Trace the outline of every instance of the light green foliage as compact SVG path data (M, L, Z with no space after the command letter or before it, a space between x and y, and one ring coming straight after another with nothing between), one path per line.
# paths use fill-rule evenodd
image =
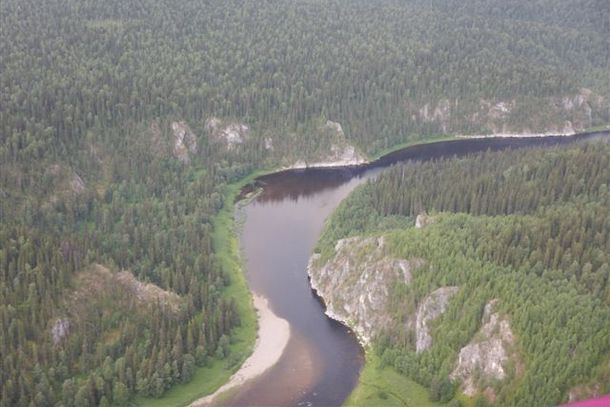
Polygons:
M347 140L372 156L397 144L447 136L455 132L489 132L489 119L471 120L484 103L515 102L516 108L503 120L507 126L541 130L569 120L582 128L608 124L607 109L601 101L610 97L608 51L607 13L596 1L562 2L491 2L485 7L472 0L463 5L391 0L234 1L2 0L0 6L0 382L2 402L8 405L27 405L38 402L86 405L123 402L123 383L129 396L159 396L189 376L191 356L197 364L186 399L216 388L246 355L253 341L254 321L240 270L229 212L238 186L225 187L257 169L323 156L337 137L322 129L328 119L342 123ZM180 305L175 312L160 304L143 304L126 289L109 290L92 279L83 279L96 262L115 272L129 269L137 280L179 295ZM204 124L212 115L228 123L245 123L252 130L244 144L229 151ZM174 158L175 138L170 124L183 121L191 128L198 145L187 166ZM579 96L583 87L592 88L590 117L564 112L562 98ZM377 221L384 227L397 227L403 221L383 213L365 219L362 229ZM428 120L420 110L427 106L429 115L444 103L452 105L449 118ZM50 332L60 318L71 322L66 334L55 344ZM581 284L598 286L596 260L586 267ZM222 335L231 339L221 361L213 359ZM273 151L265 148L265 138L273 137Z
M568 147L479 154L464 158L401 165L356 190L333 216L320 244L333 245L333 240L351 234L352 225L356 234L384 233L392 258L424 258L428 266L414 274L412 283L391 291L391 303L396 312L396 325L378 338L377 344L383 360L408 376L429 387L432 395L441 398L451 394L447 379L454 367L459 350L471 340L479 328L484 304L498 298L501 313L508 316L517 342L513 345L517 356L507 367L508 379L494 385L500 405L540 404L549 405L564 402L570 389L579 384L598 383L604 388L610 375L607 365L610 354L610 304L608 274L610 247L610 204L607 187L610 176L610 143L597 142ZM433 346L427 351L416 355L412 337L404 334L406 321L413 313L399 311L411 308L437 287L458 285L461 289L450 302L446 312L433 325ZM433 212L433 223L419 230L411 226L380 232L362 220L360 214L369 211L372 217L407 217L425 209Z
M360 377L358 385L354 390L345 404L347 406L386 406L421 407L431 407L440 405L441 404L430 401L427 390L422 386L401 374L391 367L382 365L378 355L373 351L366 354L366 363Z

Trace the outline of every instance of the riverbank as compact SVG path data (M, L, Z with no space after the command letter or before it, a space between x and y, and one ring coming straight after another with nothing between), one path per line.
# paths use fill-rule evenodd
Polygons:
M543 137L568 137L573 136L578 133L573 132L567 133L554 132L556 133L549 132L547 133L501 133L482 135L458 135L454 137L461 139L473 139L496 138L520 138Z
M249 357L255 347L255 342L257 329L256 316L252 307L251 294L247 284L239 249L238 228L234 219L234 203L242 188L261 176L282 170L276 169L265 169L253 173L238 182L225 186L222 193L224 203L223 207L213 222L213 239L214 249L220 265L230 277L232 283L224 290L223 295L236 301L243 324L235 330L231 337L231 364L226 360L216 360L208 367L198 369L192 382L186 385L176 385L161 400L143 399L140 404L151 405L185 405L204 396L214 392L224 384L240 369L244 368L239 366ZM410 146L433 143L441 141L440 137L418 142L409 143ZM246 199L254 199L258 191L254 190ZM391 150L398 151L406 147L402 145ZM365 378L369 363L367 361L363 375ZM446 140L455 140L455 137L447 137Z
M290 337L290 327L287 321L275 315L269 307L267 300L263 297L254 295L254 305L258 314L258 335L253 353L250 356L242 365L240 369L232 376L228 382L213 393L196 401L189 406L194 407L198 407L211 405L221 395L241 385L263 373L271 367L276 364L282 355Z
M415 145L423 145L437 142L455 140L458 136L437 135L428 138L413 140L398 144L394 146L386 148L375 153L368 155L365 159L343 160L307 163L300 161L292 165L282 167L277 169L278 172L294 170L317 169L328 169L342 167L350 168L366 166L374 162L384 156ZM267 172L272 174L273 171Z
M569 137L577 135L598 132L604 132L610 130L610 125L600 125L602 126L591 127L580 131L562 132L554 132L532 133L499 133L479 135L456 135L455 139L471 139L494 138L520 138L543 137Z
M384 406L433 407L442 406L442 404L430 401L428 395L427 389L407 377L402 375L389 366L382 366L381 360L373 350L369 349L366 354L366 362L361 373L360 378L357 385L344 405L356 407L363 406Z
M222 291L223 298L231 299L235 301L241 321L240 325L233 330L229 347L232 364L227 360L212 359L211 363L207 366L197 368L190 383L173 385L160 399L139 397L135 399L135 404L150 407L184 406L214 392L226 383L252 353L254 348L257 334L257 317L253 304L251 291L248 286L240 255L239 244L234 217L234 203L241 189L255 178L270 171L262 170L253 173L239 181L225 186L222 192L224 205L213 220L212 244L219 265L230 278L231 284Z
M370 158L369 163L376 161L385 156L389 154L394 153L401 150L418 145L422 145L440 142L447 141L456 140L458 136L442 135L436 135L428 138L422 139L411 140L394 146L383 149L378 152L373 154Z

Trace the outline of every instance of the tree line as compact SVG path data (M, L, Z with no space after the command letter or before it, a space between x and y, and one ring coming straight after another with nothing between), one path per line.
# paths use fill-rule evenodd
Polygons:
M567 401L568 393L578 386L597 386L602 394L610 391L607 361L610 354L610 273L610 197L608 193L610 146L609 142L600 141L553 148L480 153L461 158L399 164L356 190L337 210L323 234L317 250L328 256L337 239L352 235L385 234L390 257L397 258L423 258L428 265L414 274L411 284L397 284L390 293L392 318L397 322L386 332L379 332L374 345L386 363L430 388L431 398L447 402L453 398L460 384L449 380L460 349L471 340L480 327L483 308L491 299L499 299L499 311L508 318L516 340L513 349L518 356L505 366L510 375L503 381L491 382L481 375L476 379L479 388L492 387L498 405L554 405ZM416 354L414 333L404 328L423 299L436 288L449 285L461 287L445 313L432 325L434 341L429 351ZM422 229L413 228L414 216L424 211L432 215L433 222ZM475 399L484 405L484 396Z
M483 104L515 99L519 107L507 120L511 123L527 123L534 131L570 118L547 106L590 87L602 99L610 96L606 27L598 22L605 14L595 1L564 4L546 20L527 1L506 7L498 0L485 9L470 1L479 11L447 9L441 4L391 0L361 1L181 1L8 0L0 2L0 393L3 405L56 404L70 405L123 404L137 394L159 396L174 383L189 381L194 368L218 359L229 366L241 357L228 354L232 330L241 322L234 303L222 295L231 283L213 244L213 217L226 205L223 186L259 168L323 156L333 140L320 128L329 119L342 123L347 140L369 154L402 142L442 133L488 131L488 122L472 119ZM129 270L139 282L153 284L180 297L180 309L171 312L161 304L135 304L126 290L118 290L115 296L92 295L90 303L74 302L74 295L86 289L95 264L114 272ZM244 144L229 152L204 126L211 116L248 125L252 132ZM185 120L196 136L198 150L185 166L172 156L173 138L170 123ZM447 123L421 118L426 104L431 115L442 100L450 101L453 110ZM58 320L71 320L67 336L56 344L51 333ZM591 125L605 124L609 117L594 103L586 122ZM558 261L581 264L589 246ZM540 257L546 266L546 247L539 245ZM273 150L264 147L267 137L273 138ZM592 272L599 269L597 261L591 261ZM561 25L572 20L569 31Z

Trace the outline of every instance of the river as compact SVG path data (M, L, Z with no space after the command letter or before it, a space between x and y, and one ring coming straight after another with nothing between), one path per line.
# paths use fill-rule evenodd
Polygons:
M322 303L312 291L306 273L308 260L323 228L326 219L343 199L356 187L392 164L408 160L423 160L451 156L459 156L479 151L554 145L609 136L610 132L599 132L568 137L467 139L418 145L389 154L368 165L348 168L289 170L261 177L256 180L256 186L262 187L262 192L248 204L238 209L236 215L243 223L240 240L250 287L253 292L268 299L269 305L275 314L289 322L291 334L284 352L278 362L263 374L241 387L227 403L236 406L337 406L343 403L356 385L364 359L364 353L353 333L345 326L327 317Z

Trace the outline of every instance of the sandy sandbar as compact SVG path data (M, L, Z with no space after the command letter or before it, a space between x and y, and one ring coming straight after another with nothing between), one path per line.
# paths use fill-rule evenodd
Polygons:
M253 353L245 361L237 372L221 387L214 393L199 399L192 403L189 407L197 407L210 405L218 395L227 391L235 388L260 375L276 364L282 355L290 337L290 326L288 321L279 317L270 309L266 298L254 294L254 305L258 315L258 334Z

